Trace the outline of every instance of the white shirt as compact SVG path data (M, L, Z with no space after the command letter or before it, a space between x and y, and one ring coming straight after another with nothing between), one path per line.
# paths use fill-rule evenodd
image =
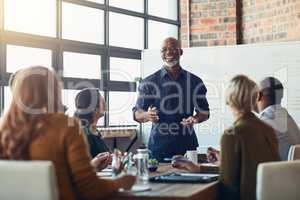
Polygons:
M288 154L289 149L291 145L298 144L300 144L300 131L297 125L293 119L289 114L287 110L279 105L271 105L266 108L259 114L259 118L266 123L272 127L275 131L279 146L279 152L281 160L287 160Z

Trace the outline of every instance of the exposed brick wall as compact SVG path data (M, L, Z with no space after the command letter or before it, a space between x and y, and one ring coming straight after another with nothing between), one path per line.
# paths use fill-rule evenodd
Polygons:
M181 5L181 38L183 47L222 45L236 44L237 40L236 35L236 0L180 0ZM263 42L300 40L300 0L243 0L242 17L242 29L243 43L254 43ZM190 5L187 7L188 1Z
M186 12L187 8L187 0L181 0L181 19L182 23L181 32L181 37L182 43L184 47L188 43L187 39L188 39L187 33L190 32L190 46L206 46L219 45L236 44L236 5L235 0L190 0L189 13ZM190 22L189 31L186 22L187 21L187 17L190 17Z
M300 0L243 0L243 43L254 43L279 41L283 41L300 40Z
M180 31L181 43L182 47L189 47L189 23L187 22L189 19L189 10L187 1L190 1L188 0L180 0L180 16L181 24Z

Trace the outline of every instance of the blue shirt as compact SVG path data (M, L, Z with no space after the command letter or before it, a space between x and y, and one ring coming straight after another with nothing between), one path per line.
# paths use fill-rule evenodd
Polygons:
M181 69L176 80L170 75L164 67L144 79L139 86L139 95L135 106L133 109L134 112L139 109L147 111L150 106L156 107L158 111L159 121L152 124L151 132L149 140L148 146L151 151L151 156L161 161L165 158L170 158L174 155L183 154L188 150L196 150L198 143L193 126L183 127L180 123L183 118L187 118L194 115L194 111L199 112L208 113L209 107L206 97L207 90L202 80L195 75L183 69Z

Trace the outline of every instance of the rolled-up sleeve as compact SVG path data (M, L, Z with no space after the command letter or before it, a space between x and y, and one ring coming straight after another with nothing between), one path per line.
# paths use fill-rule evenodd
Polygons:
M134 114L134 112L140 109L145 110L147 110L149 106L153 104L153 98L151 96L151 90L148 82L141 82L141 83L138 88L138 97L135 105L132 110Z
M196 113L202 112L201 113L209 114L209 105L206 96L207 90L203 82L201 81L199 81L195 84L193 94L194 92L193 99Z

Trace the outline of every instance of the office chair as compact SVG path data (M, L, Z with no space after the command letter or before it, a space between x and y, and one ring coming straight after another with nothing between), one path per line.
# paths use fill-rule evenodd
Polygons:
M259 164L257 172L257 177L256 194L257 200L299 200L300 194L300 188L299 190L300 182L300 161L284 161L280 162L275 162L263 163Z
M56 184L56 178L53 164L49 161L16 161L0 160L0 199L3 200L53 200L58 200L58 193Z

